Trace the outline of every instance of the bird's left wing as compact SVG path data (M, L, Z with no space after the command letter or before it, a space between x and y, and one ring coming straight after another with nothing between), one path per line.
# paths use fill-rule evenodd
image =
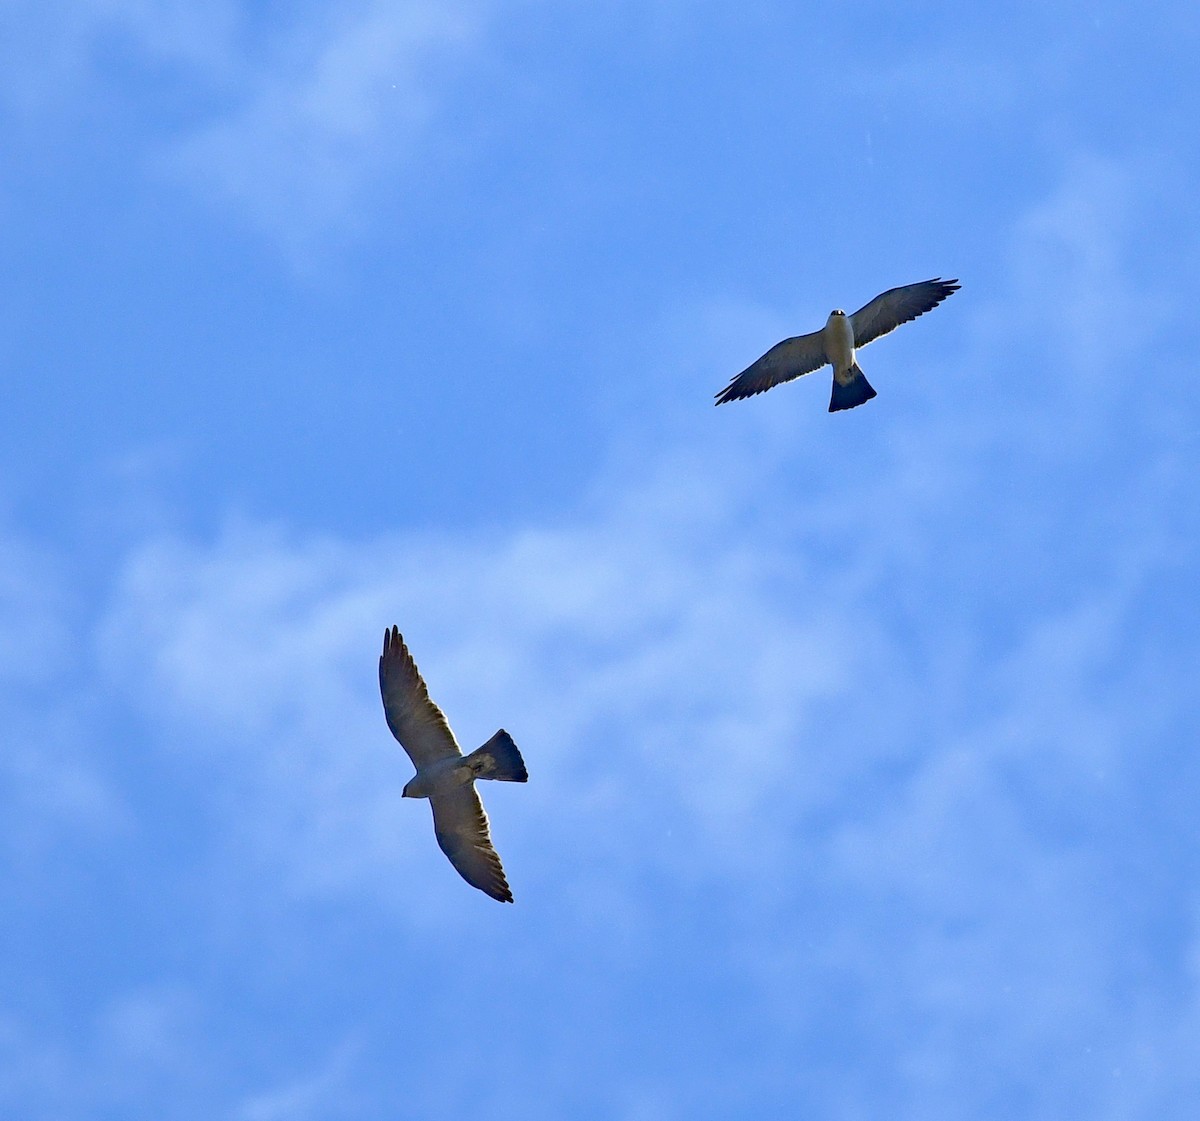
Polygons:
M900 325L912 320L935 307L961 287L955 279L947 280L935 279L890 289L876 297L850 317L855 347L859 348L890 332Z
M716 395L716 404L747 397L763 392L774 386L817 370L828 362L822 339L822 331L782 340L732 380L725 389Z
M440 847L461 876L472 886L501 902L512 902L513 898L499 858L491 843L488 820L480 798L472 782L465 782L435 794L431 799L436 839Z
M430 698L424 681L397 628L393 627L385 632L383 650L379 664L380 689L388 726L418 769L430 762L462 753L442 711Z

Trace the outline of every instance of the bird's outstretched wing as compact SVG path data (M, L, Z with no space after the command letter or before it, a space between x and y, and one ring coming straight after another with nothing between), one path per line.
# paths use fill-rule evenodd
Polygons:
M439 846L462 877L472 886L501 902L512 902L513 898L499 858L491 842L487 816L473 782L467 782L434 795L431 799L435 832Z
M912 320L935 307L961 287L955 279L947 280L935 279L894 288L880 294L850 317L855 347L859 348L890 332L900 325Z
M774 346L745 370L734 378L726 388L716 395L716 404L747 397L766 391L774 386L817 370L829 361L825 353L821 330L808 334L786 339Z
M384 636L383 652L379 664L380 688L388 726L418 769L441 758L461 755L461 751L442 712L429 696L427 688L397 628L393 626Z

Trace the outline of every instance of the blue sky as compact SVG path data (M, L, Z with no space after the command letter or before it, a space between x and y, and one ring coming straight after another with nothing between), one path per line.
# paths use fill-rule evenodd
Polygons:
M0 1107L29 1121L316 1121L454 1117L681 1121L686 1118L1193 1119L1200 1105L1200 888L1197 589L1200 328L1187 301L1200 266L1198 19L1191 4L831 5L817 12L770 0L244 3L227 0L10 0L0 10L0 370L0 720ZM523 749L532 781L483 791L517 904L503 908L461 883L434 845L426 807L399 799L411 768L384 728L375 678L380 636L398 623L464 745L506 726ZM711 396L769 345L892 286L938 275L963 279L952 301L862 354L878 400L830 416L827 373L715 410Z

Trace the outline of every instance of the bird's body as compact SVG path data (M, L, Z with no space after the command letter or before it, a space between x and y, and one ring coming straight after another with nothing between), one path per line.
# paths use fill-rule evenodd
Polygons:
M386 632L379 668L381 694L388 726L408 754L417 772L403 789L403 796L430 800L436 838L445 855L468 883L499 901L512 902L513 897L499 859L491 843L488 821L474 784L477 779L525 782L528 776L521 754L507 732L502 729L482 746L464 757L442 712L430 698L424 682L396 627Z
M419 769L412 779L406 784L402 793L404 797L423 799L430 799L440 790L450 786L461 785L472 780L473 776L460 756L437 760Z
M840 308L833 311L820 331L783 340L736 377L717 397L717 404L754 395L828 365L833 365L833 382L829 412L854 408L877 395L857 365L856 350L936 306L960 287L956 280L935 279L888 290L848 317Z
M854 362L855 344L851 322L842 310L836 308L830 315L822 333L822 340L825 352L834 369L834 376L840 380L848 380L847 372Z

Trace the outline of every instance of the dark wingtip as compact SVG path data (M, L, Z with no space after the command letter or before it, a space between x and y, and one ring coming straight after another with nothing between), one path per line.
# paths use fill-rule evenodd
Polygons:
M715 404L718 405L737 400L747 399L765 391L759 388L735 392L733 383L717 394Z
M383 649L379 660L381 681L386 661L400 657L405 651L404 643L397 626L394 625L384 631Z

